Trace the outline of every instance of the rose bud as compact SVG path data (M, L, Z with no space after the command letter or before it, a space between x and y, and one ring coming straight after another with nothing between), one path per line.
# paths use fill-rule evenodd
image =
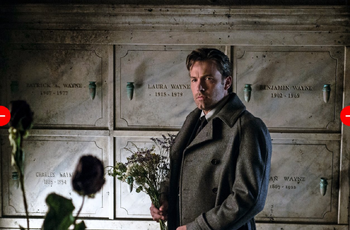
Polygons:
M79 194L83 196L86 195L90 197L94 197L94 194L98 192L101 189L105 182L104 173L104 166L102 161L95 157L91 155L87 155L81 157L77 165L74 174L73 172L72 183L73 189Z
M16 101L11 101L10 106L11 119L10 120L10 126L20 131L20 132L24 132L32 127L33 119L33 113L30 108L26 101L22 100L18 100Z

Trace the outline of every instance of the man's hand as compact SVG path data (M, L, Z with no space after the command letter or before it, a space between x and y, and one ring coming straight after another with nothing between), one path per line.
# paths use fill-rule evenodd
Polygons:
M158 220L162 220L166 221L167 219L168 202L166 201L164 201L161 207L158 209L152 204L150 208L150 212L153 219L154 220L158 222L160 221Z
M176 229L177 230L186 230L186 228L187 230L186 225L182 226L181 226Z

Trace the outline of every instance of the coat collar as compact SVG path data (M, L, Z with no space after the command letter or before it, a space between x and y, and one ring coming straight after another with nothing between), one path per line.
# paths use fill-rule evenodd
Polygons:
M225 124L232 128L235 123L240 116L246 109L244 105L235 93L230 93L232 94L228 94L229 98L227 102L219 112L214 117L214 119L218 119L222 120Z
M178 158L184 150L192 147L198 144L205 142L214 138L213 136L215 128L214 123L219 119L228 126L232 127L240 116L245 110L245 107L241 101L235 93L231 93L227 102L218 113L214 115L214 116L197 136L193 140L187 147L187 145L196 123L202 111L197 108L188 115L184 124L178 135L174 144L172 147L173 157Z

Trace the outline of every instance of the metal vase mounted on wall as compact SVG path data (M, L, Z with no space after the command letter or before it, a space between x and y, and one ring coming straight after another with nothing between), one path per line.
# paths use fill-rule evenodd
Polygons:
M249 102L251 97L251 90L252 92L251 84L245 84L244 93L244 98L246 102Z
M127 82L126 88L127 94L128 99L131 100L133 99L134 87L134 82Z
M328 183L326 179L325 178L321 178L320 183L320 192L323 197L325 195L327 191L327 187Z
M12 172L12 180L15 181L17 189L18 187L19 189L19 179L18 181L19 177L18 172L16 171L14 172Z
M129 188L130 194L133 190L133 181L134 183L133 177L130 176L126 178L127 185L128 184L129 184Z
M95 98L96 92L96 82L94 81L90 81L89 84L89 93L92 100Z
M331 84L325 84L323 87L323 99L326 104L328 101L329 101L331 88L330 85Z

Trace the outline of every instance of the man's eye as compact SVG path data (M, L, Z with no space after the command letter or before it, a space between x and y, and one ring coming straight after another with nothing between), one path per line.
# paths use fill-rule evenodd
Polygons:
M196 82L196 79L192 78L194 79L191 79L191 82Z
M206 77L205 80L211 81L212 79L212 77Z

